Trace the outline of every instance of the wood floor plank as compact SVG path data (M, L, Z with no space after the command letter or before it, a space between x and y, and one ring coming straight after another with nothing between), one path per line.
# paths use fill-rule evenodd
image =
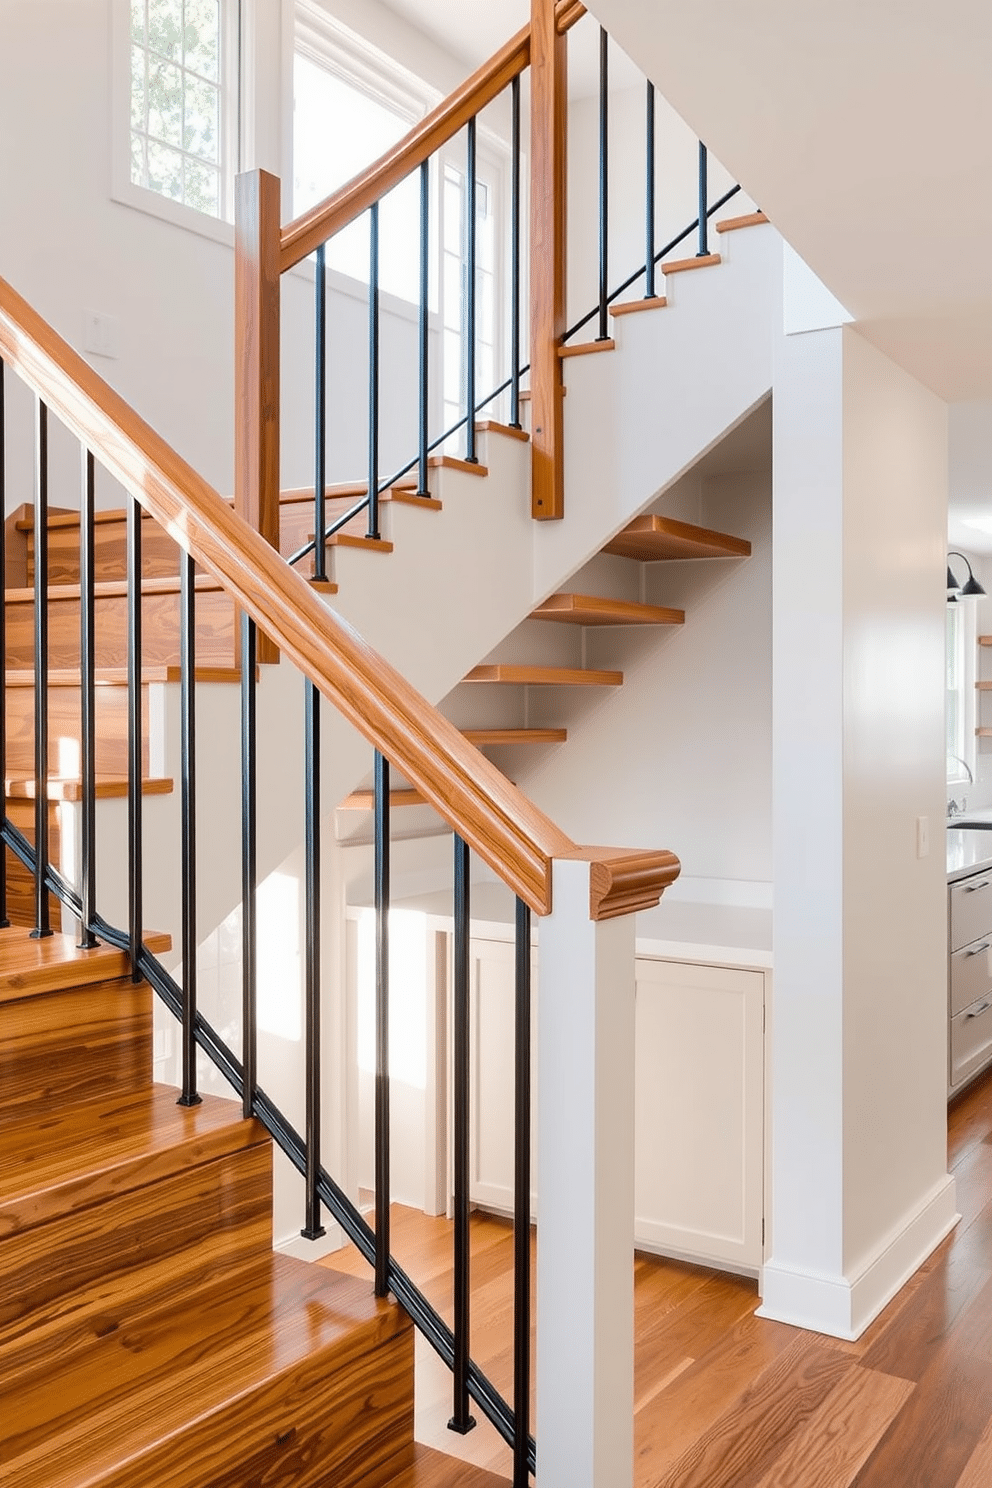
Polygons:
M992 1378L987 1364L945 1347L923 1375L912 1394L852 1483L852 1488L892 1488L896 1484L919 1484L931 1488L955 1488L989 1421L992 1411Z
M987 1488L992 1481L992 1421L991 1419L954 1488Z
M829 1488L849 1488L863 1464L915 1388L909 1381L854 1366L840 1381L805 1426L758 1482L755 1488Z
M857 1367L824 1344L811 1344L801 1335L758 1375L701 1440L696 1440L660 1478L658 1488L751 1488L810 1419L841 1379Z
M414 1449L414 1461L391 1480L390 1488L509 1488L507 1479L455 1458L449 1457L428 1447L417 1444Z

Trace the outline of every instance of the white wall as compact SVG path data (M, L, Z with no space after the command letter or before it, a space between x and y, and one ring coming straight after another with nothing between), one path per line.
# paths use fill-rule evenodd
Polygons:
M608 252L610 292L646 261L646 87L617 89L609 94L609 143ZM598 304L599 286L599 96L573 100L569 109L568 171L568 307L570 325ZM697 216L698 182L698 139L672 108L656 91L655 112L656 252L686 228ZM710 221L710 252L719 252L723 245L715 230L717 220L753 210L753 204L742 191ZM720 163L709 156L708 200L712 203L736 183ZM695 256L699 244L695 232L668 257L679 258ZM643 277L622 298L640 298L644 293ZM659 272L656 293L665 293Z
M568 745L532 753L540 761L515 773L524 790L579 842L617 842L632 847L669 847L678 854L695 897L706 899L706 880L739 882L746 902L771 898L771 493L767 474L726 475L704 480L690 473L653 506L663 514L715 528L752 541L751 558L642 565L602 555L570 579L566 587L580 593L602 593L685 609L683 628L587 631L584 654L578 629L528 622L513 640L523 654L555 647L560 660L571 650L573 664L622 669L625 680L620 689L532 689L530 723L568 722Z

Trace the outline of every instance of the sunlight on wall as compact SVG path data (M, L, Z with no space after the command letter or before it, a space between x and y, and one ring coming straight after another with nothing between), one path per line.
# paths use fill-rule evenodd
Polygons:
M260 885L257 892L258 932L257 968L258 990L258 1029L287 1041L300 1042L302 1038L302 964L300 883L295 877L276 872Z
M392 910L389 917L390 953L390 981L389 1020L390 1076L415 1089L424 1090L426 1086L426 996L427 940L426 916L420 912ZM375 913L368 909L359 915L357 927L357 1037L359 1070L367 1074L375 1074L375 1011L376 989L375 944Z

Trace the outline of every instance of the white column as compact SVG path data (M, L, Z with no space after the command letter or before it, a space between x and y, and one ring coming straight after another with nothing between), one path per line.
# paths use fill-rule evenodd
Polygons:
M555 862L553 882L553 914L540 924L538 1151L539 1174L538 1255L537 1463L539 1488L622 1488L633 1480L633 1176L634 916L595 923L589 919L589 863Z
M763 1272L763 1315L843 1337L857 1337L955 1221L954 1186L946 1171L946 975L943 682L947 446L945 405L850 328L834 325L779 337L774 382L774 614L773 763L775 898L775 975L770 1064L770 1255ZM918 854L918 818L929 821L930 855Z

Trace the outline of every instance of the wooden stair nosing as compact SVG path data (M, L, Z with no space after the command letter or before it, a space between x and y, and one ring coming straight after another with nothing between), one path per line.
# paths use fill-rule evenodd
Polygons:
M623 673L619 671L512 664L491 664L474 667L462 681L474 683L491 683L521 685L571 685L620 686L623 682Z
M558 346L558 355L560 359L564 359L615 351L616 343L614 339L608 338L603 340L581 343L571 343Z
M142 685L176 683L181 680L181 666L155 663L142 666ZM238 667L196 666L195 673L196 682L240 684L241 673ZM122 667L97 667L95 680L98 687L127 687L127 669ZM70 688L77 691L81 686L79 668L52 668L49 672L49 686ZM33 688L35 677L34 669L15 668L6 670L6 687L10 689ZM256 667L256 681L261 676L260 668Z
M46 1223L69 1210L82 1210L130 1188L139 1188L179 1171L192 1160L199 1162L269 1140L260 1123L242 1120L239 1106L216 1096L189 1110L178 1105L174 1088L150 1085L63 1107L56 1106L45 1114L6 1121L0 1135L0 1230L7 1236Z
M721 254L717 253L710 253L705 255L664 262L659 265L660 270L665 276L718 265L722 262Z
M461 729L464 738L478 747L485 747L546 744L566 742L568 736L565 728L519 728L483 728L479 729Z
M9 1445L4 1488L38 1488L39 1482L82 1483L107 1488L173 1488L218 1480L266 1482L315 1488L332 1478L337 1488L386 1483L409 1457L413 1410L412 1326L396 1305L374 1300L367 1286L283 1256L271 1254L188 1300L185 1311L169 1307L143 1317L140 1328L116 1330L73 1359L62 1380L48 1368L22 1378L9 1397L17 1435ZM374 1398L375 1418L367 1420Z
M82 782L79 778L51 776L47 779L47 799L51 802L80 802L83 798ZM129 785L126 775L101 775L96 777L96 799L119 799L127 796ZM7 800L35 800L37 786L34 777L16 776L7 778L5 782L5 796ZM169 795L174 792L174 780L168 777L142 777L141 792L143 796Z
M181 585L179 574L175 576L155 576L142 578L141 592L143 596L179 594ZM129 586L126 579L97 581L94 586L95 598L127 598ZM77 583L48 583L48 602L80 600L82 587ZM34 606L35 591L33 586L17 588L8 588L5 592L6 603L10 605L30 604ZM196 593L223 593L223 586L210 575L197 575L194 584Z
M667 296L655 296L624 302L610 306L609 313L615 317L621 317L632 314L666 308L668 304Z
M3 969L0 973L0 1004L64 989L119 979L130 975L130 960L127 952L102 944L94 950L79 950L74 936L58 933L36 941L20 926L0 930L0 947ZM142 941L150 951L159 954L171 950L171 935L147 930Z
M326 546L373 552L385 555L393 552L393 545L391 541L367 536L359 536L343 532L339 532L326 539Z
M769 219L763 211L758 210L754 212L724 219L716 223L716 232L725 233L768 223Z
M487 477L489 473L488 467L483 465L477 461L470 462L460 458L448 455L434 455L429 458L428 467L432 469L454 470L462 473L480 477Z
M683 610L573 593L559 593L552 596L530 614L529 619L592 626L636 626L683 625L685 618Z
M602 548L602 552L643 561L677 560L717 557L745 557L751 554L751 544L747 540L655 514L646 514L633 520Z
M480 433L493 433L523 442L530 442L530 434L525 430L493 420L483 420L475 423L475 430Z

